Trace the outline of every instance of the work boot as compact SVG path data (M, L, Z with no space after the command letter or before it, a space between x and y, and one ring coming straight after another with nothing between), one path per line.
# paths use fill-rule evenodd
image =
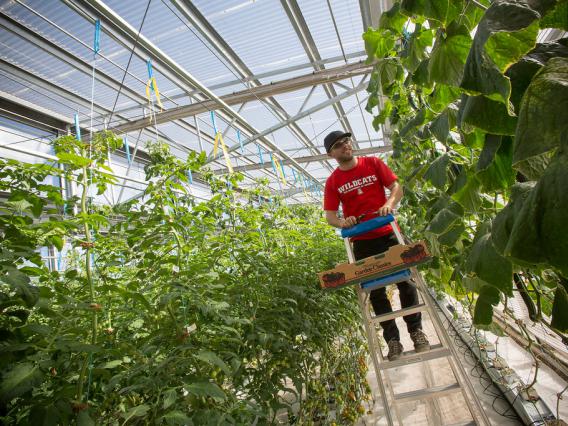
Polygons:
M389 361L393 361L399 359L403 351L403 347L399 340L393 339L388 342L388 346L389 350L387 357Z
M428 351L430 348L430 344L424 332L420 329L410 333L410 336L414 344L415 351L418 353Z

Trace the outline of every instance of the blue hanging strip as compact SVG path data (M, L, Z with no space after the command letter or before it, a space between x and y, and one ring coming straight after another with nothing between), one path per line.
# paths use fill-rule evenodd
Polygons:
M148 59L147 62L147 66L148 76L150 83L151 90L155 92L154 84L152 79L153 77L153 71L151 59Z
M240 144L241 152L241 154L244 154L244 148L243 143L240 136L240 132L237 128L237 138Z
M98 53L100 49L100 19L97 19L95 22L94 44L94 55L95 57Z
M273 156L274 155L270 154L270 158L271 160L272 166L274 173L278 175L277 172L276 166L274 160Z
M285 179L286 177L284 165L282 160L281 159L279 160L282 172L282 175Z
M296 183L298 179L297 176L296 172L295 172L294 168L291 168L292 174L294 179L294 183Z
M126 153L128 164L130 165L132 161L131 158L129 146L127 136L125 135L123 140L124 144L124 148Z
M190 184L193 184L193 180L192 173L191 169L188 169L188 173L187 174L189 181Z
M212 124L214 131L215 136L217 134L217 130L215 118L215 113L214 111L210 111L210 115Z
M264 163L263 156L261 148L259 144L257 144L258 151L259 155L260 163L262 166Z
M81 141L81 133L79 123L79 118L78 114L75 114L74 119L75 123L76 137L77 140Z

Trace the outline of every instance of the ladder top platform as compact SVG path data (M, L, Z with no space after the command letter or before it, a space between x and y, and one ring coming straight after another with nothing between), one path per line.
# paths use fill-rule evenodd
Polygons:
M393 214L387 214L389 215L376 217L364 222L358 224L350 228L345 228L341 230L341 234L343 238L354 237L382 227L389 224L395 220Z

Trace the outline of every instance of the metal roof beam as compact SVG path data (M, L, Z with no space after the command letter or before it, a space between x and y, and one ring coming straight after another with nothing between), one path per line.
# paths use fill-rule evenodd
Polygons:
M220 99L228 105L234 105L261 99L276 94L284 93L311 86L344 79L349 77L368 73L372 71L373 65L369 65L362 63L356 63L285 80L278 82L259 86L221 97ZM155 121L159 124L182 118L196 115L219 108L218 102L211 100L208 100L175 108L156 114ZM148 126L148 118L133 120L133 121L113 127L110 130L117 132L137 130Z
M220 83L209 86L209 90L215 90L249 82L255 80L276 76L281 74L285 74L307 68L312 68L312 63L305 63L303 64L278 69L271 71L252 75L248 77L244 77L241 79ZM200 93L196 90L192 90L192 91L170 96L167 98L173 101L185 98L189 95L191 96ZM367 53L363 50L358 52L351 53L344 55L348 59L367 57ZM344 56L336 56L334 57L328 58L318 62L320 64L333 63L344 60ZM120 113L132 111L134 107L127 107L123 109L117 110Z
M281 3L305 50L316 71L324 69L319 63L321 61L321 57L318 51L312 36L302 14L301 10L296 0L281 0ZM344 109L340 103L334 103L333 107L338 118L345 130L355 135L347 118ZM332 84L324 84L324 89L329 99L334 98L337 94ZM354 146L357 148L356 138L354 138Z
M357 156L361 156L378 153L386 153L392 151L392 146L381 146L379 147L374 147L361 149L353 151L353 155ZM261 163L242 166L235 167L233 168L235 172L244 172L269 168L273 168L271 162L267 162L260 164ZM327 154L319 154L317 155L300 157L296 157L295 160L299 163L308 163L318 161L322 161L329 158ZM282 162L285 166L290 164L288 160L284 160ZM220 174L224 172L223 170L219 170L214 173Z
M178 10L200 33L224 58L236 71L242 79L250 77L253 73L240 58L217 32L213 27L199 11L197 7L188 0L171 0ZM293 122L288 122L290 129L297 139L315 153L319 152L310 139L303 131L302 129ZM285 110L271 94L264 103L273 110L280 120L286 120L290 117ZM248 82L253 87L262 85L259 80L253 79ZM331 167L328 163L328 167L331 171Z
M100 0L63 0L81 13L85 13L83 7L90 9L92 13L87 13L90 19L94 20L94 15L98 16L104 24L103 26L109 34L115 33L127 39L130 44L136 43L135 47L155 60L155 69L163 73L168 78L187 91L195 88L201 91L205 97L215 101L224 111L230 120L236 118L236 126L249 134L255 134L260 132L255 128L221 99L212 92L154 44ZM285 158L290 159L296 168L311 178L315 179L310 173L305 170L268 138L264 137L259 140L266 147L277 152Z
M254 141L263 136L267 135L291 124L292 123L318 111L336 103L346 98L351 96L367 87L366 82L361 82L358 86L319 104L290 118L267 129L258 134L253 136L247 140L243 141L242 146L244 146ZM241 144L236 144L228 148L229 152L235 151L241 147ZM328 160L326 156L324 156L321 161L326 161ZM220 158L220 154L219 156L212 158L211 161Z

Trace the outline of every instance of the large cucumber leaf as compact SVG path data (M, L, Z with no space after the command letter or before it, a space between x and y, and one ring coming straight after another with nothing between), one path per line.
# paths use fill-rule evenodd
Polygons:
M478 299L477 299L474 312L473 324L479 328L486 328L492 323L493 311L493 306L496 306L500 302L499 291L494 287L485 284L480 290Z
M491 224L487 222L480 225L476 234L472 248L466 263L466 272L470 275L479 278L508 296L512 296L512 265L510 261L498 253L493 245L491 233Z
M465 63L471 46L472 40L468 30L465 25L459 25L453 21L444 34L440 34L437 38L433 48L428 66L429 73L431 80L451 86L459 87L463 77Z
M550 153L560 146L561 138L568 134L568 58L559 58L551 58L548 63L535 75L522 100L515 137L513 156L513 165L527 177L536 180L543 171Z
M512 168L512 138L488 134L477 164L477 176L485 190L489 192L510 187L515 182L515 172Z
M533 1L528 5L526 1L516 0L497 0L492 3L479 23L468 58L466 62L464 76L461 87L474 94L482 94L505 104L506 108L512 113L509 103L511 88L510 81L503 73L534 47L539 28L539 18L554 6L554 0Z
M568 160L568 147L563 146L557 153L539 181L524 202L512 229L504 254L512 259L533 264L545 263L558 269L564 276L568 276L568 226L566 226L566 213L568 209Z
M527 182L525 183L516 183L511 189L511 195L508 203L496 216L492 224L492 240L495 247L500 254L503 255L517 217L526 199L534 187L534 182Z

